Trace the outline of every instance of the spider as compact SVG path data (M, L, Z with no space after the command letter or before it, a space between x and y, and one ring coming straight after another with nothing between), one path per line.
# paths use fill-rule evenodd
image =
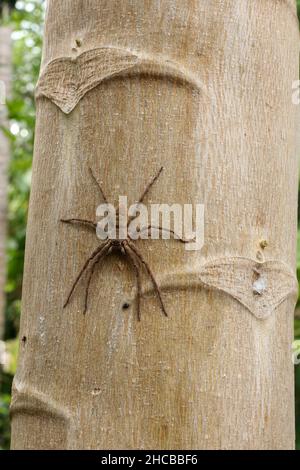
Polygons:
M162 297L160 289L149 265L135 245L133 240L128 233L127 239L109 239L101 243L91 254L84 264L74 281L68 296L63 307L65 309L69 303L72 296L79 282L85 273L88 272L87 285L86 283L84 309L83 314L85 315L88 309L88 300L90 287L93 275L97 266L104 258L114 252L118 252L127 257L131 264L135 272L137 283L137 312L138 320L141 321L140 303L140 299L142 295L141 276L141 269L143 268L150 278L159 301L162 312L167 318L168 316ZM69 219L61 219L61 223L79 225L84 226L96 231L97 225L94 221L75 218ZM147 230L149 233L152 228L160 232L165 231L174 236L176 235L176 240L182 243L188 243L192 241L181 238L172 230L167 229L160 227L154 227L150 225L141 229L140 232ZM162 167L149 183L139 199L138 204L142 203L152 187L161 174L164 168ZM92 178L99 189L102 198L107 204L108 201L102 188L95 176L90 166L89 171ZM119 212L116 210L117 221L116 228L119 229ZM124 311L131 306L126 302L123 306ZM132 219L128 218L127 223L127 229Z

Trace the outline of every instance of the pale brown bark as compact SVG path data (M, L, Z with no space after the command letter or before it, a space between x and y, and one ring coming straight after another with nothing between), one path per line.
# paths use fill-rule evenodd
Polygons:
M292 82L298 78L298 27L294 2L270 0L164 0L88 0L51 0L48 4L43 62L37 93L37 120L32 192L28 225L21 332L21 351L12 400L12 448L125 449L289 449L294 447L293 367L291 359L292 324L296 284L295 274L297 166L295 142L296 110L291 97ZM89 173L89 165L100 180L110 201L116 202L119 194L126 194L133 203L162 164L165 170L146 202L205 203L205 245L201 252L188 252L175 241L138 241L137 245L153 269L170 316L166 320L154 294L143 279L142 322L137 322L135 277L131 267L117 257L107 258L92 283L90 307L86 316L82 315L84 288L83 281L65 311L62 307L76 274L98 242L94 233L61 224L60 218L77 217L93 220L99 197ZM131 308L122 312L123 302L131 303Z
M2 338L4 330L4 313L5 295L4 293L6 273L5 249L6 243L6 230L7 226L6 222L7 216L7 171L10 154L10 149L8 139L0 128L0 339ZM4 83L6 97L9 94L11 78L11 61L12 57L11 44L11 29L7 27L0 27L0 82ZM4 103L0 103L0 127L7 128L8 124L6 107Z

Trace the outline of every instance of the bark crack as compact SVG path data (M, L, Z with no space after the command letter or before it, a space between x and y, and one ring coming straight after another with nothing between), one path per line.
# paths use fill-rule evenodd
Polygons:
M162 79L172 81L208 95L205 85L192 73L182 65L169 60L164 56L156 56L138 53L123 49L109 46L87 50L76 57L60 57L48 63L42 72L37 85L36 94L37 99L43 96L55 103L65 114L69 114L86 94L102 82L117 77L125 77L142 75L158 77Z
M212 260L201 266L199 270L187 270L182 272L164 273L158 280L161 291L172 290L189 290L203 288L223 292L229 295L241 304L257 318L263 320L271 316L281 303L290 297L294 298L296 304L298 292L298 283L296 277L288 266L284 263L278 260L270 260L263 262L258 262L250 258L234 257L217 259ZM143 292L144 295L152 292L152 286L148 285Z

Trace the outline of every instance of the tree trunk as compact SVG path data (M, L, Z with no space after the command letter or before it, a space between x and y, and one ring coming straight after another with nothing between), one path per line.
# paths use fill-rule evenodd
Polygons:
M8 125L6 107L2 101L0 104L0 339L2 339L4 331L4 316L5 296L4 292L6 267L5 256L6 236L7 202L7 171L10 153L9 143L1 128L3 127L7 128ZM9 92L11 79L11 29L7 27L0 27L0 76L1 88L3 93L3 102L5 97L4 93L7 97Z
M27 237L21 329L21 352L13 389L12 412L12 448L17 449L291 449L294 445L294 398L291 348L296 290L295 265L297 198L296 109L292 102L292 82L298 78L298 26L294 1L256 0L152 0L89 0L52 0L48 2L42 71L37 89L37 119L33 179ZM145 203L205 204L205 245L201 251L186 251L184 246L174 240L140 240L135 243L153 271L169 316L163 316L156 293L143 274L142 321L137 320L137 293L134 269L125 256L111 255L97 266L91 286L87 315L82 315L86 281L82 278L65 310L63 305L79 270L99 242L93 230L64 224L59 220L75 218L94 220L100 194L88 168L100 182L109 201L116 203L119 195L128 195L129 204L135 201L161 166L165 167Z

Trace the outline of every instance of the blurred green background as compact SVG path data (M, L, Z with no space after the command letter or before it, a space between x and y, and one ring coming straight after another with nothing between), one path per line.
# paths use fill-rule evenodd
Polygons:
M14 10L3 21L12 27L13 51L12 59L13 65L12 91L8 106L10 126L4 130L11 143L11 158L9 172L9 196L7 258L6 308L5 313L5 346L8 360L0 378L0 449L8 449L10 437L9 414L10 392L12 380L16 367L21 298L27 211L31 177L31 167L33 148L35 117L34 86L37 81L41 57L44 10L44 0L21 0L16 2ZM300 449L300 364L295 367L296 389L296 410L297 448ZM300 340L300 316L295 321L295 338ZM298 244L297 274L300 281L300 242ZM300 0L297 0L298 8L298 15L300 15Z

